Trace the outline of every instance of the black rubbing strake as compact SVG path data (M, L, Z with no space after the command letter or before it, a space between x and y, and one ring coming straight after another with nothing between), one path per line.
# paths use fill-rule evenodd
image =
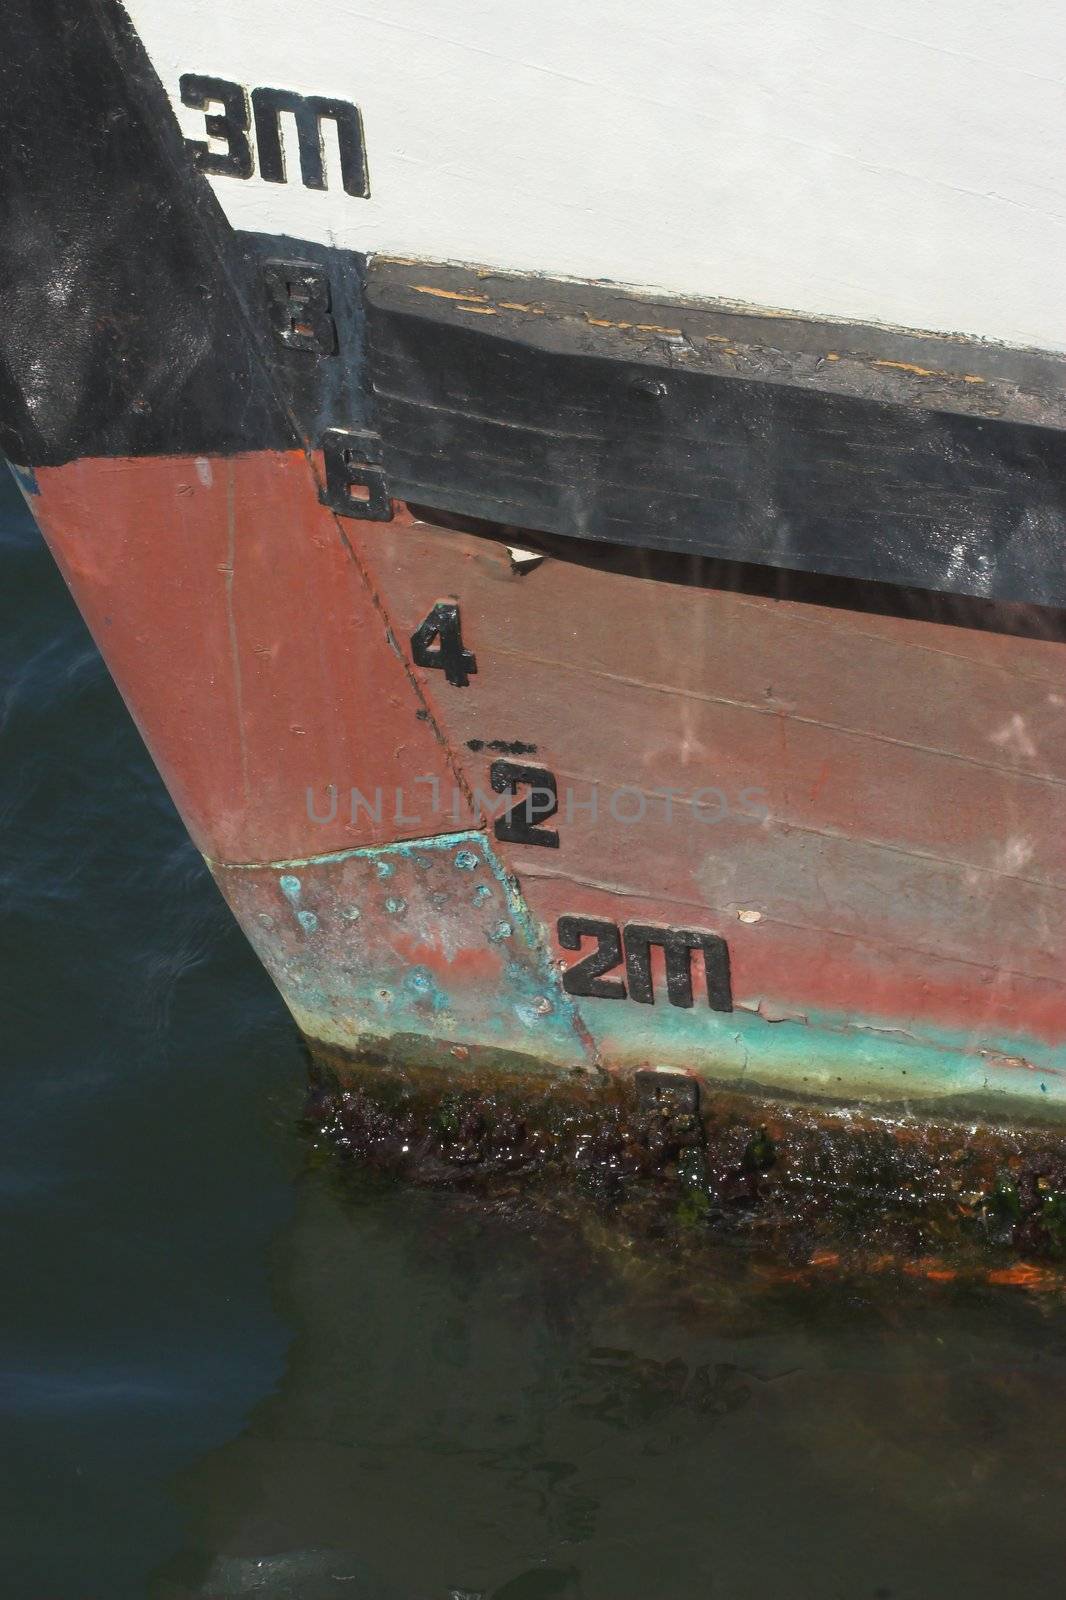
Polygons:
M1008 600L1066 605L1066 358L878 329L636 300L616 290L377 260L368 270L367 311L375 405L390 491L425 508L555 535Z

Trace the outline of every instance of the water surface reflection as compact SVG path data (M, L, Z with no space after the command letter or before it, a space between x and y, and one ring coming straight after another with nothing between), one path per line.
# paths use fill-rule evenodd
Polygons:
M679 1283L671 1267L549 1221L538 1227L443 1196L337 1175L328 1164L304 1174L295 1217L275 1244L276 1294L294 1334L284 1380L239 1436L185 1477L180 1492L192 1514L196 1544L158 1587L159 1597L262 1595L423 1600L482 1594L497 1600L546 1600L549 1596L732 1600L883 1600L1061 1594L1065 1324L1062 1307L1000 1290L975 1293L907 1281L802 1289L770 1284L743 1254L726 1248L701 1283Z

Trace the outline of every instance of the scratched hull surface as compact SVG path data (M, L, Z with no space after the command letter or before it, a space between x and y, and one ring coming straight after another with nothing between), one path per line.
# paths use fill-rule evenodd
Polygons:
M500 539L438 528L405 515L343 544L295 456L79 464L38 473L40 520L215 877L309 1038L356 1053L463 1065L470 1054L563 1067L667 1065L695 1069L714 1082L896 1104L967 1099L991 1112L1053 1114L1060 1106L1066 1012L1061 983L1064 866L1058 814L1061 640L1035 636L1030 617L964 602L977 627L854 608L830 587L819 599L783 599L628 560L576 562L553 555L523 570ZM690 1004L670 1002L662 952L652 947L653 1004L635 999L623 949L601 996L566 993L565 972L610 934L635 926L714 933L728 945L729 995L709 1005L701 949L692 951ZM440 595L456 601L477 668L463 688L397 654L389 639L409 639ZM494 793L490 773L501 760L552 777L559 809L519 843L498 837L513 797ZM146 628L132 596L151 580L175 598ZM146 546L134 518L113 517L125 497L154 507L158 541ZM558 941L568 916L596 924L575 955Z
M177 93L215 142L184 144L148 5L126 13L104 0L76 27L66 0L49 0L21 17L24 57L10 83L12 217L1 243L19 301L2 347L4 450L196 843L306 1036L344 1058L572 1073L665 1066L757 1092L971 1115L1055 1120L1066 1108L1066 862L1061 827L1066 497L1060 359L1048 334L1037 351L643 299L620 302L612 290L366 259L357 238L285 237L285 205L235 230L208 183L296 184L358 207L374 184L373 121L351 100L191 71ZM69 164L58 170L35 108L61 95ZM321 122L337 127L346 168L333 188L314 150ZM284 118L301 134L284 162Z

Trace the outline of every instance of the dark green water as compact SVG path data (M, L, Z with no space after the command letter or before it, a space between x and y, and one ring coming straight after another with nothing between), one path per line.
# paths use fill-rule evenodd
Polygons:
M553 1224L517 1224L442 1195L349 1180L314 1158L298 1131L304 1064L292 1027L197 860L15 490L0 480L0 1024L3 1046L0 1176L3 1254L0 1594L4 1600L167 1600L248 1595L303 1600L440 1600L481 1594L494 1600L926 1600L1061 1596L1066 1586L1066 1306L1003 1291L964 1295L923 1285L759 1291L724 1259L698 1286Z

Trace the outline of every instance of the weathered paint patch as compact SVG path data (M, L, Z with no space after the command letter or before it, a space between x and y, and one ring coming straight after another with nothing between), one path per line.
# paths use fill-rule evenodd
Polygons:
M551 926L542 925L484 835L471 832L377 848L364 848L291 863L300 870L215 868L219 881L308 1039L320 1044L384 1059L444 1059L457 1048L484 1058L522 1058L556 1072L602 1065L625 1074L653 1065L697 1074L709 1084L759 1095L783 1095L827 1104L853 1103L1004 1120L1066 1118L1066 1064L1057 1048L1030 1037L990 1033L977 1043L971 1031L941 1027L885 1027L877 1019L822 1006L794 1012L757 998L738 996L733 1012L671 1006L662 991L652 1006L598 999L573 1000L561 987L562 961L551 953ZM301 938L286 917L275 916L279 898L297 904Z
M379 583L392 613L408 630L422 620L425 594L457 591L480 669L469 690L448 694L431 673L427 685L473 787L486 788L492 753L469 750L491 728L521 734L559 783L558 852L498 844L538 924L553 931L564 914L705 928L728 938L737 1003L769 1014L832 1018L840 1029L904 1029L919 1041L943 1039L1066 1066L1066 854L1058 820L1066 771L1062 686L1065 625L1061 614L779 580L768 581L657 557L567 560L577 543L560 541L532 582L513 582L503 544L411 520L402 510L381 534ZM719 805L698 807L701 785L714 785ZM817 1029L807 1044L817 1071Z
M961 1113L992 1121L1016 1118L1066 1118L1066 1067L1061 1052L1033 1039L991 1040L987 1048L977 1048L972 1032L922 1026L920 1032L881 1027L875 1020L812 1007L803 1018L776 1021L758 1011L739 1008L728 1014L670 1007L663 996L653 1007L625 1007L602 1001L583 1001L583 1017L603 1058L624 1071L653 1062L694 1069L710 1082L755 1093L785 1094L830 1103L861 1103L920 1109L931 1115L955 1105Z
M434 1057L454 1046L549 1063L557 1070L588 1069L596 1062L573 1001L565 995L539 928L485 836L473 831L381 847L361 848L269 868L214 868L218 881L306 1035L355 1053ZM298 902L297 919L276 915L279 904Z
M367 582L309 489L304 461L267 454L216 464L208 486L189 460L87 461L41 471L42 523L195 835L307 1036L348 1048L447 1057L452 1048L517 1053L553 1068L678 1064L716 1081L826 1099L921 1105L970 1102L985 1116L1060 1116L1066 1067L1066 852L1057 819L1064 780L1061 618L1041 629L1000 609L932 620L712 588L714 575L551 562L499 604L506 550L422 525L402 510L370 540L347 529L374 582ZM308 780L355 772L390 796L416 773L484 788L490 754L468 748L488 728L521 732L560 779L560 851L488 845L478 831L453 831L397 854L389 812L320 827L304 808ZM559 915L573 913L710 928L729 938L736 1009L731 1015L565 998L552 954ZM426 594L450 592L462 568L464 614L476 620L479 675L461 696L412 679L384 636L403 640L425 615ZM680 800L669 815L660 796L645 825L626 826L605 801L597 818L567 803L591 784L694 791L709 763L732 800L752 787L765 790L767 817L739 813L711 828ZM145 635L141 598L163 582L182 602ZM234 673L222 575L232 541L239 565L232 589L241 659ZM431 970L441 1003L403 985L413 965ZM141 537L146 503L155 517L153 540Z

